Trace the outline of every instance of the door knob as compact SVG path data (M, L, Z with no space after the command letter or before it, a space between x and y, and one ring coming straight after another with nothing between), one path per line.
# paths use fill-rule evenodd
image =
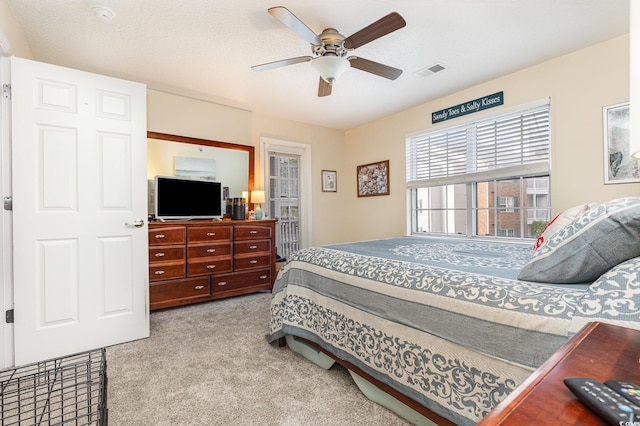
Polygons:
M126 226L134 226L138 228L142 227L144 224L144 220L140 219L136 219L131 223L125 223Z

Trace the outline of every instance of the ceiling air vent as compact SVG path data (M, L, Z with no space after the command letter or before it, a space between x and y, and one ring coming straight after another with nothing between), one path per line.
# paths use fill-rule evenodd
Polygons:
M426 77L432 75L441 71L445 69L444 65L439 64L435 64L433 65L415 72L415 76L416 75L420 77Z

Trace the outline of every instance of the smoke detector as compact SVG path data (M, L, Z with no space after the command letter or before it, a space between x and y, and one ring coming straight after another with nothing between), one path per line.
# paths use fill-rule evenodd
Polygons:
M97 19L106 23L112 23L112 22L116 15L113 10L93 0L85 0L86 5L91 8Z
M107 23L111 23L115 17L115 13L110 9L106 7L102 6L96 6L98 7L93 7L93 10L96 17L100 20Z

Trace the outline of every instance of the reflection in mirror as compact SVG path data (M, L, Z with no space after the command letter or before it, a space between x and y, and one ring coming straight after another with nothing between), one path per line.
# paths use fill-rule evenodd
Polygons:
M176 173L176 157L179 162L190 164L207 164L207 175L222 183L223 187L228 187L228 197L241 197L243 191L253 190L253 159L254 147L165 134L152 132L148 132L147 147L147 177L150 183L149 192L149 213L153 213L153 191L152 182L156 176L173 176L177 174L185 175L184 171Z

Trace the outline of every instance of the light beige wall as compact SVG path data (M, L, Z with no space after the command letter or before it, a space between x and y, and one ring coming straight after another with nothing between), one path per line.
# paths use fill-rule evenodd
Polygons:
M505 105L491 110L493 112L545 98L550 98L552 122L552 178L551 189L553 214L575 205L588 201L600 202L627 195L640 195L640 184L604 185L602 107L629 101L629 36L623 36L464 90L381 119L346 132L346 170L354 178L347 181L347 192L354 195L348 199L349 239L356 240L405 235L407 227L406 210L405 135L430 128L431 113L438 110L500 91L504 91ZM390 159L391 196L356 198L355 173L356 165ZM451 119L450 124L455 125L456 121Z
M433 111L502 90L505 94L505 108L547 97L551 98L552 118L552 199L554 213L576 204L587 201L600 202L621 196L640 194L640 184L603 185L602 106L629 101L629 37L623 36L473 87L345 132L289 121L209 102L148 90L148 129L155 131L256 146L256 185L262 185L262 175L259 142L261 136L309 144L312 148L312 190L313 244L319 244L402 235L406 233L405 135L430 128L430 115ZM390 159L391 196L357 198L356 193L356 165ZM0 42L10 46L13 54L27 58L33 56L5 0L0 0ZM338 171L338 193L322 193L320 178L322 169Z
M212 140L248 145L252 145L251 136L251 126L252 112L218 104L148 89L147 94L147 129L151 131Z
M312 160L311 170L312 186L312 202L313 244L317 245L348 241L348 230L350 225L347 221L347 213L344 207L349 197L345 187L345 182L350 177L344 167L345 163L344 152L344 132L337 130L290 121L283 120L259 114L254 114L252 122L252 140L257 141L261 136L276 139L307 144L311 146ZM337 170L337 192L322 192L321 187L321 170Z
M152 131L247 145L255 147L255 187L262 187L262 161L260 157L260 138L264 137L310 145L312 154L312 224L313 244L324 244L340 241L346 241L348 225L345 219L346 214L340 208L347 200L346 192L341 188L344 171L344 132L312 125L285 120L213 103L152 90L147 90L147 101L148 130ZM334 193L321 192L321 173L323 169L336 170L338 174L338 192Z

